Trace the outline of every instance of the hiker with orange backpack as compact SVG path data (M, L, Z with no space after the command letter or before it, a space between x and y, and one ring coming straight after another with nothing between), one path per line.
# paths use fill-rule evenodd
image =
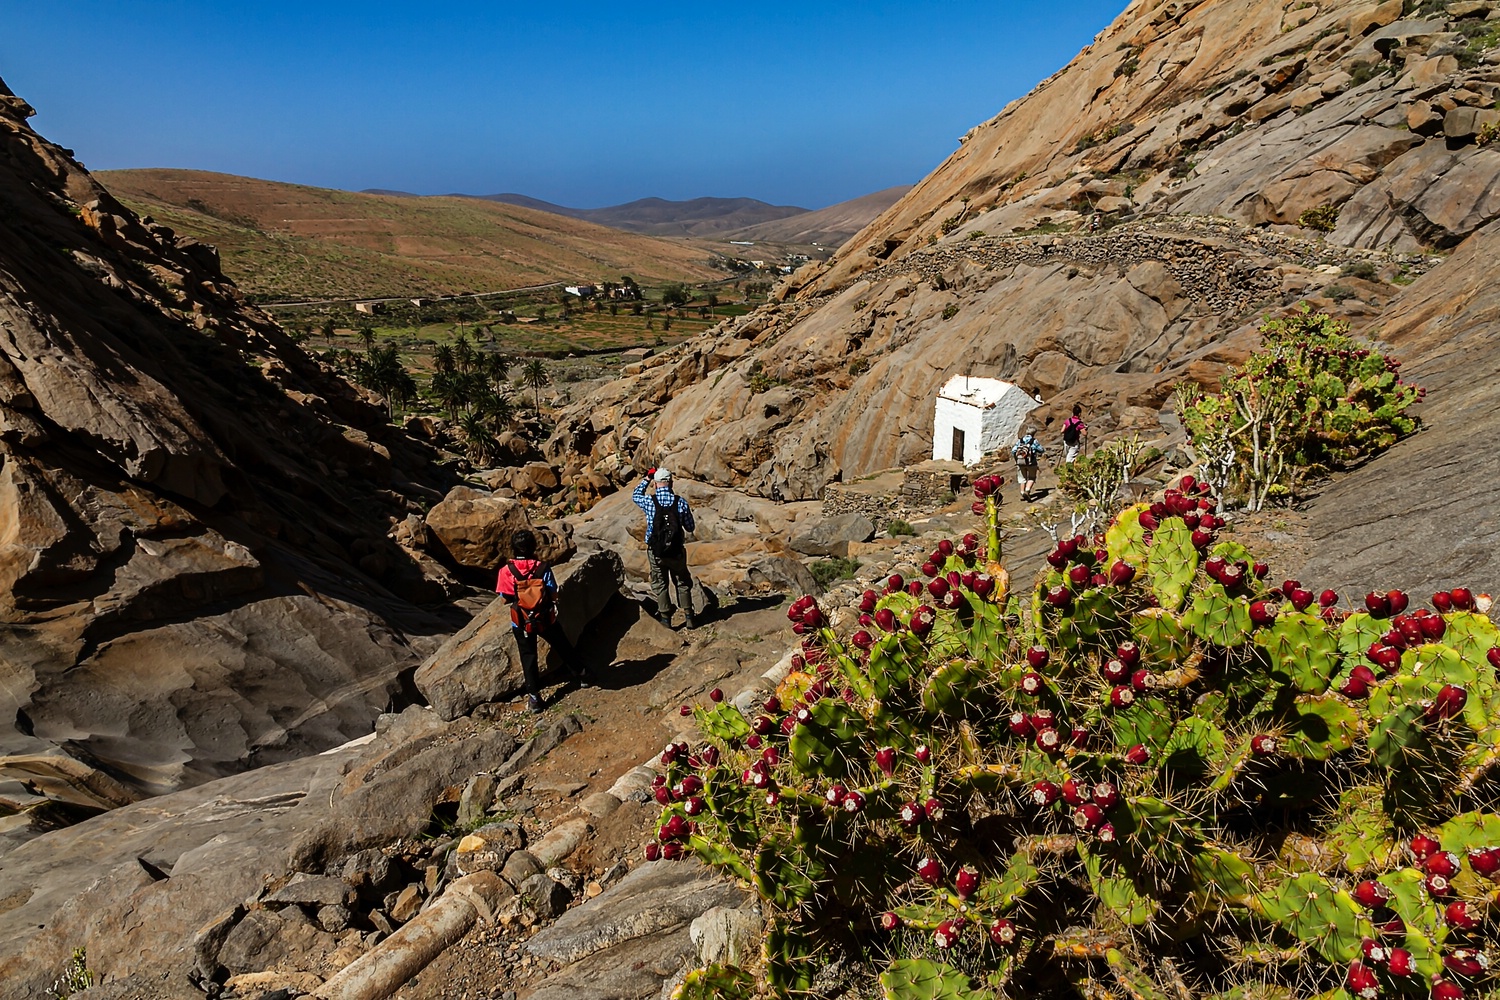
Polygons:
M587 688L591 684L587 671L579 660L575 649L557 622L557 584L549 565L536 558L536 537L531 531L522 528L513 534L511 540L512 557L503 564L498 574L496 591L510 607L513 636L516 642L528 694L527 706L534 714L543 710L537 651L537 637L545 639L551 649L557 651L578 686Z

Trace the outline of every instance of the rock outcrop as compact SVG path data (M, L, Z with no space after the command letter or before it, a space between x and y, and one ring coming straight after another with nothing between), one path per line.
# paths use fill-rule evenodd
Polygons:
M378 712L404 698L399 680L464 617L457 608L420 609L411 600L441 600L452 591L387 535L449 485L427 447L388 425L382 405L307 355L221 275L215 251L123 208L65 151L28 128L32 109L0 84L0 483L0 811L10 838L104 806L115 798L159 793L243 769L321 750L367 732Z
M1269 0L1144 1L1131 5L1066 67L962 139L959 149L824 265L808 265L781 284L774 303L656 357L569 409L546 448L550 457L577 474L628 479L634 469L664 462L686 476L778 499L815 499L825 485L930 457L933 397L943 379L960 372L1004 378L1042 393L1044 425L1081 402L1097 431L1169 438L1175 426L1168 399L1180 381L1211 382L1252 343L1259 316L1307 296L1359 321L1396 294L1384 281L1413 277L1500 213L1500 159L1487 121L1500 90L1500 65L1487 1L1409 17L1398 4L1355 0L1300 6Z

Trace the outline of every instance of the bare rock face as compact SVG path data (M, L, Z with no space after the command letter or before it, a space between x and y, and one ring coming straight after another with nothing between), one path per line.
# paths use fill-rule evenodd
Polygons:
M468 487L456 486L426 516L426 527L444 552L460 566L491 570L510 557L510 537L516 530L530 527L530 519L524 506L514 500L488 495Z
M32 806L16 779L74 806L106 807L112 798L155 794L341 743L368 730L377 713L400 696L399 674L415 665L462 613L423 611L407 597L440 601L452 591L387 535L419 506L402 493L448 487L432 470L427 447L386 424L381 406L294 345L219 272L216 252L122 208L72 157L28 128L29 107L0 86L0 445L0 800ZM58 820L45 809L29 814L38 826ZM30 835L13 821L8 836Z

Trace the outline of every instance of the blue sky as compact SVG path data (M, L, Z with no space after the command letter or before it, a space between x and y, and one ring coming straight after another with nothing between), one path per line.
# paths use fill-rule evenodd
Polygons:
M597 207L644 197L744 196L814 209L924 176L955 148L959 137L1061 66L1124 8L1125 0L879 2L715 4L309 2L186 0L0 0L0 78L40 111L33 123L41 134L73 149L91 169L162 166L205 169L328 187L401 189L423 194L516 192L575 207Z

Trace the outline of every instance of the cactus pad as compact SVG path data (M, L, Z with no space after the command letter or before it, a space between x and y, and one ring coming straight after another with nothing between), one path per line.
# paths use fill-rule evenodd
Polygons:
M924 959L896 959L878 976L883 1000L978 1000L978 996L971 988L969 977L962 972L945 964Z
M1192 532L1182 520L1174 518L1162 523L1154 533L1146 564L1147 573L1153 593L1161 607L1172 612L1180 611L1198 568L1198 553L1192 543Z

